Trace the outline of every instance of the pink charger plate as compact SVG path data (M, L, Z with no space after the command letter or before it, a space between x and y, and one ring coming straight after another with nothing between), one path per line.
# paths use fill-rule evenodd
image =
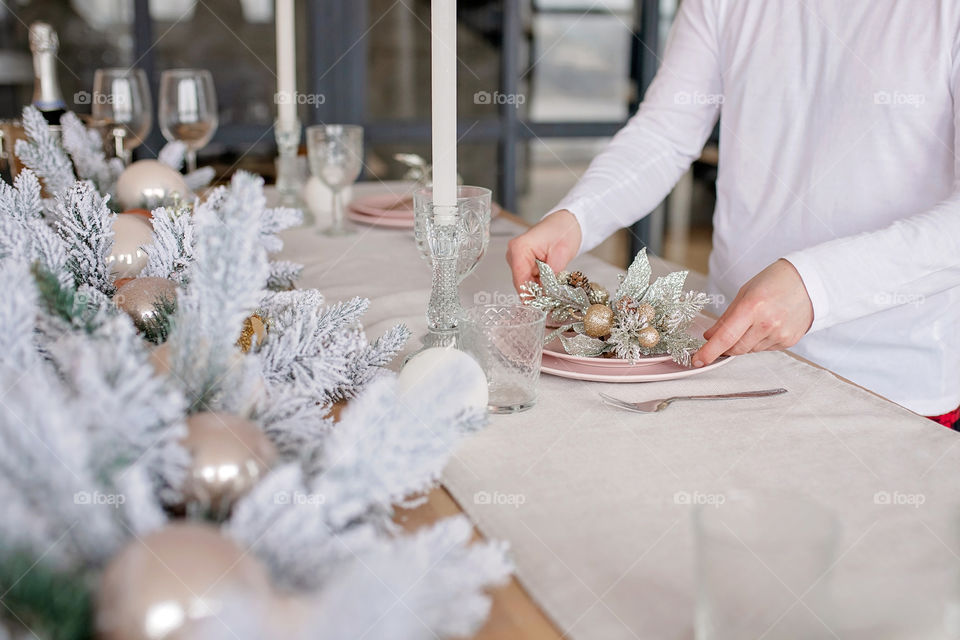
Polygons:
M368 216L404 219L413 219L414 213L413 195L407 193L401 194L385 193L357 198L350 202L348 206L349 211ZM503 210L495 203L491 203L491 218L496 218Z
M347 210L347 218L355 222L366 225L389 228L404 229L412 229L414 226L414 217L401 217L379 216L369 215L360 213L353 210Z
M700 368L685 367L672 361L616 369L598 370L585 367L583 362L576 362L558 359L545 351L540 372L560 377L593 382L622 383L654 382L684 378L707 372L722 366L731 361L733 357L723 356L711 364Z
M355 199L349 203L348 207L351 211L368 216L407 219L413 220L414 214L413 196L409 193L398 194L392 193L379 194L361 197Z

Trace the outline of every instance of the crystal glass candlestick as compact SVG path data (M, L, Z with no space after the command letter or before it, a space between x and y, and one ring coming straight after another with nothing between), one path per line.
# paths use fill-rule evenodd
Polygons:
M427 245L430 255L432 270L432 287L427 312L428 333L424 340L425 347L440 346L454 346L457 341L457 324L462 312L458 287L459 280L458 273L459 254L464 238L463 229L459 222L460 216L459 207L440 207L431 203L423 205L429 209L426 227Z
M298 120L292 129L282 128L278 120L275 124L275 134L278 150L278 156L276 160L277 177L276 182L276 188L283 206L302 208L305 216L304 225L310 224L306 218L310 214L308 208L304 206L300 199L302 184L297 158L297 154L301 137L301 128Z

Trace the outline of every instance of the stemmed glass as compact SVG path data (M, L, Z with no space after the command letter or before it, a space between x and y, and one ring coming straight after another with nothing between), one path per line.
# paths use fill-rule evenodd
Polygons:
M152 104L149 86L145 72L141 69L108 68L96 70L94 77L93 98L91 108L91 115L94 123L105 128L113 138L116 156L123 159L125 165L130 162L132 150L141 145L152 127Z
M463 281L468 275L474 271L484 255L489 244L491 216L491 190L483 187L461 185L457 187L458 224L461 232L461 245L458 251L457 268L458 283ZM422 258L431 261L431 252L428 238L432 212L432 188L418 189L414 194L415 225L414 229L415 241Z
M159 123L164 137L169 141L179 140L187 145L186 159L188 172L196 170L197 160L197 151L210 142L218 127L218 115L216 94L212 76L209 71L201 69L175 69L162 72L160 82Z
M345 224L343 206L341 194L343 189L349 186L359 177L362 166L363 142L363 128L355 125L315 125L306 128L306 135L309 163L312 174L321 180L332 191L332 210L333 214L331 226L321 232L326 236L342 236L354 233L353 229Z

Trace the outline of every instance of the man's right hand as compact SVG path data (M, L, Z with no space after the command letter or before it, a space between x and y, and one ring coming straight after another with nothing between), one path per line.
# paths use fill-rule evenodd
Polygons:
M582 242L582 233L576 217L566 209L551 214L523 234L511 240L508 245L507 260L511 268L514 286L518 291L521 285L531 280L536 281L539 277L536 260L544 261L555 271L562 271L577 253Z

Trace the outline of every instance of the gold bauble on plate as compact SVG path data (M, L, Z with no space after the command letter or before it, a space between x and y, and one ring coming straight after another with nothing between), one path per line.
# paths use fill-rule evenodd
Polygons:
M185 200L190 194L190 190L179 172L159 161L147 159L137 161L129 165L118 177L116 185L117 200L124 209L133 209L142 208L150 210L163 204L175 195Z
M248 353L255 344L262 344L267 332L265 323L262 317L254 313L245 320L242 331L237 343L243 353Z
M114 240L111 252L107 259L111 272L115 278L135 278L147 264L148 256L142 248L152 243L152 225L141 216L133 215L117 215L113 221L112 227L114 235Z
M191 456L189 472L181 489L188 510L197 509L215 516L221 516L227 514L235 501L249 491L260 479L266 475L278 459L276 448L263 431L254 423L238 416L220 412L200 412L186 419L187 435L181 442Z
M585 333L590 336L596 338L604 337L610 334L612 327L614 316L614 312L609 306L601 304L594 304L587 308L584 318L584 325Z
M202 637L203 626L219 617L225 610L236 611L238 606L268 610L273 595L267 571L253 555L245 551L211 525L195 523L177 523L133 540L110 561L102 575L97 596L95 623L97 638L101 640L151 640Z
M654 307L648 303L642 303L637 308L638 315L642 322L649 324L655 323L656 315L656 311Z
M119 288L113 298L116 305L122 310L129 315L138 329L144 330L145 325L156 319L157 315L156 305L165 302L176 303L177 287L174 282L166 278L148 277L142 277L128 281Z
M656 346L660 341L660 333L653 327L647 327L638 331L638 341L640 345L648 349Z

